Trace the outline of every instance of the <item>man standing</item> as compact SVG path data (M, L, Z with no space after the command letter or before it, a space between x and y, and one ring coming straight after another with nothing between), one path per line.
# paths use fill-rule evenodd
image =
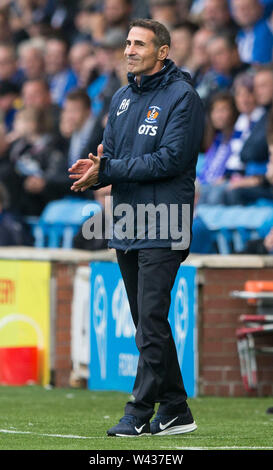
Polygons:
M126 405L125 414L118 424L106 432L111 436L137 436L149 433L157 435L178 434L195 430L196 426L186 401L187 395L184 387L174 342L168 320L171 290L180 264L188 255L190 242L194 194L195 168L203 129L203 111L200 99L190 83L189 75L180 71L176 65L167 58L170 45L170 35L163 25L155 21L142 19L131 22L124 55L127 59L129 85L121 88L113 97L102 144L98 148L98 155L89 154L89 160L79 160L70 168L71 178L76 180L71 189L75 191L82 191L94 185L98 188L112 183L114 235L108 246L116 249L118 262L123 277L136 330L136 343L140 354L132 398ZM174 226L183 233L182 241L178 242L173 230ZM150 226L147 222L148 207L155 209ZM126 230L124 237L124 210L130 208ZM160 404L155 419L150 423L156 401ZM178 207L177 217L171 217Z

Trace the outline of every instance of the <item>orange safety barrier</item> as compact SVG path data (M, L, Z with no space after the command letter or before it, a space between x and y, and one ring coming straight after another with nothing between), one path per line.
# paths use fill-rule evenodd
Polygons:
M19 385L38 384L38 350L36 346L31 347L0 347L0 385Z

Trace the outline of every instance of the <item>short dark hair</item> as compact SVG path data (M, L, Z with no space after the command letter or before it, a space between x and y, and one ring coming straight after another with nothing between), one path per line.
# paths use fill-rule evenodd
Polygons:
M177 30L181 30L181 29L185 30L192 36L199 30L199 26L195 23L188 20L186 20L182 22L177 24L172 28L172 32Z
M227 48L231 50L237 48L237 44L234 36L231 34L225 31L223 32L217 33L210 38L208 44L212 43L214 40L221 39L225 41Z
M82 89L76 89L67 94L66 99L66 100L75 101L80 101L86 109L90 109L91 107L91 100L88 94Z
M139 27L153 31L155 35L154 41L155 47L159 48L164 45L168 45L170 48L171 42L170 33L164 25L154 20L146 19L136 19L131 22L129 26L129 31L134 27Z

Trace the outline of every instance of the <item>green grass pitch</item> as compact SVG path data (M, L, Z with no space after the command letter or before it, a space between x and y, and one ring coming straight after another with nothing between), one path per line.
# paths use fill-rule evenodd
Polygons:
M11 387L1 386L0 391L0 450L145 450L208 449L247 449L260 450L273 449L273 415L266 414L266 408L273 406L273 397L259 398L234 398L200 397L188 400L198 428L195 432L183 435L171 436L143 436L136 438L125 438L107 437L106 430L117 422L123 414L124 405L130 396L124 393L112 392L97 392L81 389L47 389L39 386L17 387Z

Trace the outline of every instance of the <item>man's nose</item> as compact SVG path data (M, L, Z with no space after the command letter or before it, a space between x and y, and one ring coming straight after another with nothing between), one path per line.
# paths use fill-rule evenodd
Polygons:
M129 45L128 44L125 50L125 55L130 56L135 54L134 45L132 44Z

